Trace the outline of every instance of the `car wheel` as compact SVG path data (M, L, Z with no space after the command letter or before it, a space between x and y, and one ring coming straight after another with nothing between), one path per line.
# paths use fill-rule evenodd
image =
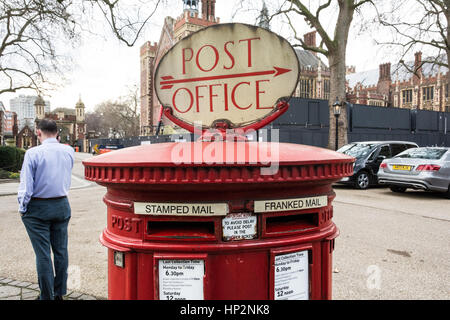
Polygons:
M447 192L444 193L444 197L447 199L450 199L450 185L447 191Z
M407 188L406 187L396 186L391 186L389 187L392 192L400 193L404 193L405 192Z
M356 177L356 187L359 189L367 189L369 186L370 182L370 178L368 172L364 171L362 171L358 173Z

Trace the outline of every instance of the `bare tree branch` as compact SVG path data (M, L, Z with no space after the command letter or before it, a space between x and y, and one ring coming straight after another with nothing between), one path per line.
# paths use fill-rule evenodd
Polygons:
M403 50L401 59L412 51L420 49L420 47L434 48L435 55L433 59L428 59L424 60L424 64L432 64L449 68L448 59L447 57L447 62L442 61L441 56L444 51L448 57L450 52L450 37L448 24L450 19L450 1L434 0L412 0L402 3L392 11L388 13L377 11L377 20L382 26L392 30L394 36L392 40L384 41L377 41L378 44L384 45L397 46ZM414 11L420 18L411 20L409 16L404 14L405 9L413 5L416 6Z
M70 54L64 53L64 47L77 46L84 32L94 32L83 23L94 15L98 8L102 11L107 24L117 39L129 46L134 45L145 26L153 16L163 0L20 0L0 0L0 93L13 92L25 88L43 92L53 89L57 85L50 80L61 78L72 66Z

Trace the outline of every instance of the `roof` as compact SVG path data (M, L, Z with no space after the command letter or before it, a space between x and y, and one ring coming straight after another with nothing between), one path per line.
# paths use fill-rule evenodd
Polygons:
M357 143L366 144L380 144L389 143L393 143L406 144L404 143L412 144L416 145L416 143L411 141L401 141L390 140L386 141L358 141L350 142L349 144Z
M365 86L372 86L377 85L379 76L379 69L373 69L367 71L359 72L347 75L346 78L349 83L349 85L352 89L358 82ZM397 81L403 81L408 80L412 77L412 73L408 68L412 70L414 65L414 61L404 62L409 67L407 68L402 64L395 64L391 66L391 79L393 82ZM443 74L447 73L448 68L440 66L430 63L424 63L422 67L422 73L424 77L435 76L440 72ZM427 58L422 61L431 60L431 58Z
M295 49L296 54L298 58L300 65L301 68L305 67L309 67L315 69L317 69L320 62L322 70L323 69L328 68L321 60L320 58L319 58L311 52L309 51L299 49Z

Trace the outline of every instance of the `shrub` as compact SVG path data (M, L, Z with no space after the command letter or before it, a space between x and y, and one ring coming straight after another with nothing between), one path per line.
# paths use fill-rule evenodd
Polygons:
M25 154L26 151L25 150L20 148L16 148L16 166L14 171L17 172L18 172L21 170Z
M25 153L25 150L16 147L8 146L0 146L0 169L2 169L13 172L17 172L21 169Z
M16 172L11 172L9 176L10 179L19 179L20 177L20 173Z
M1 169L0 170L0 179L9 179L11 173L5 170Z

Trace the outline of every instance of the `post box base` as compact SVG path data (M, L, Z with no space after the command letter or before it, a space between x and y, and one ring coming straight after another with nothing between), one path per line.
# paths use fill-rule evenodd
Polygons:
M154 242L136 243L130 248L129 244L125 247L120 245L120 239L105 230L99 241L108 248L108 298L114 300L169 300L173 299L206 300L261 300L294 299L331 299L332 254L335 239L339 232L333 222L328 227L313 234L271 240L251 241L238 241L225 244L199 244L195 246L182 244L168 246L163 243Z

